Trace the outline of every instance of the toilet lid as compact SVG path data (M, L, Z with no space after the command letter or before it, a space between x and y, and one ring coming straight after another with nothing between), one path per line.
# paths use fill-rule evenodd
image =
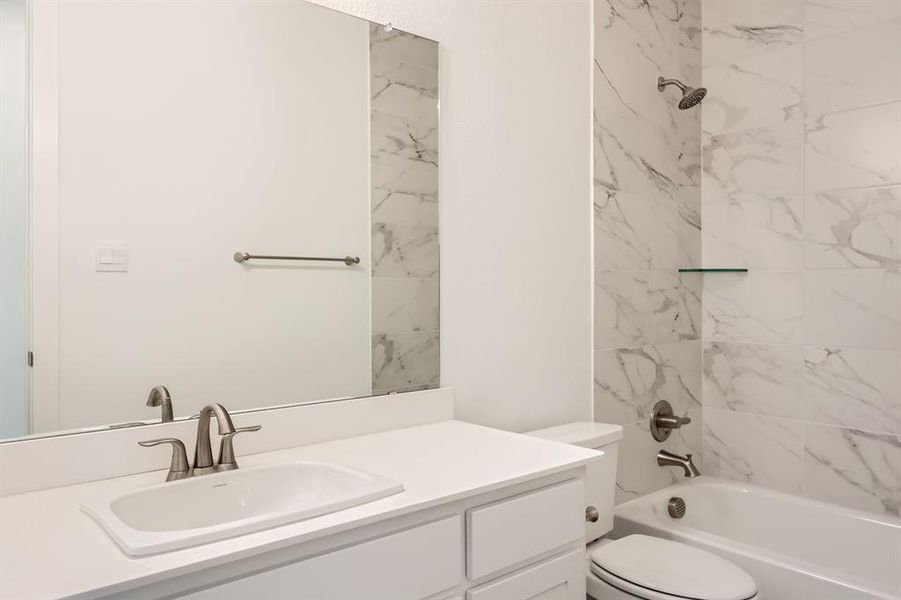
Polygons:
M744 571L730 562L703 550L677 542L643 535L631 535L603 545L592 551L590 556L597 575L618 588L618 579L628 584L667 595L693 600L747 600L754 597L757 592L757 587L753 579Z

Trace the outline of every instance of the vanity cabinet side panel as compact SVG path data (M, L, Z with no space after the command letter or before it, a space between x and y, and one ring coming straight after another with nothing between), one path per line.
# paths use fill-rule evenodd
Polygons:
M424 598L454 587L462 577L462 522L458 515L257 574L179 597L190 600L245 600L249 598L282 599L326 600L367 598L372 599L415 599Z

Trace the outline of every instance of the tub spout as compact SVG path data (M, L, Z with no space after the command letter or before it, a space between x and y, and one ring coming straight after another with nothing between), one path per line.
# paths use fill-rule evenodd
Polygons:
M657 455L657 462L659 466L677 466L683 468L685 477L691 478L696 477L701 475L700 470L693 464L693 454L688 454L684 457L664 450L660 450Z

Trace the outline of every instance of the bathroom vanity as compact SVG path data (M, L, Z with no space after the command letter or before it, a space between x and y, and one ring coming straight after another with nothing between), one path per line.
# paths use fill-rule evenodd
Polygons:
M330 599L351 598L509 600L534 598L576 600L585 598L584 505L584 466L601 455L597 452L451 420L240 457L242 470L304 462L344 465L403 482L403 492L355 507L237 537L143 557L128 557L81 506L159 483L165 476L164 470L6 496L0 500L0 596L4 599L73 598L188 598L195 599L281 598ZM212 484L227 473L204 476ZM54 577L44 576L50 564Z

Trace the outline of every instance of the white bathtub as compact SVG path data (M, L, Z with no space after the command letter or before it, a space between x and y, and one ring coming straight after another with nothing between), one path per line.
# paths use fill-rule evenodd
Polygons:
M700 477L621 504L616 509L614 530L610 537L616 538L635 533L643 533L676 540L709 550L742 567L756 580L763 600L880 600L901 598L901 519L880 517L750 485ZM683 497L688 509L683 519L673 519L667 513L667 501L674 496Z

